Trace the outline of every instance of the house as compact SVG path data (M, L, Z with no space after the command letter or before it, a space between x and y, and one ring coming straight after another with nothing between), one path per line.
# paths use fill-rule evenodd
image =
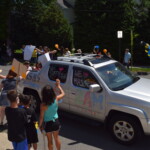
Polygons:
M63 13L65 18L67 19L70 24L73 24L75 19L74 9L75 1L75 0L57 0L57 3Z
M73 24L75 20L75 15L74 11L75 1L77 0L57 0L57 3L63 13L65 18L67 19L70 24ZM142 0L134 0L138 3L136 4L141 4Z

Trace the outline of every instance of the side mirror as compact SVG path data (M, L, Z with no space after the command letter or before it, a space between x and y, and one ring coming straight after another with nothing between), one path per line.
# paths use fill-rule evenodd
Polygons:
M90 93L91 92L101 92L102 91L102 87L100 85L96 84L93 84L89 86Z

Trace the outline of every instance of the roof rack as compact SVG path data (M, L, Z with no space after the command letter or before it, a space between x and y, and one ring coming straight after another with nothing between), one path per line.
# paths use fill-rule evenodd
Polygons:
M79 56L77 55L70 56L58 57L57 60L61 61L72 62L76 63L80 63L90 66L94 66L92 65L98 62L95 61L94 63L94 60L99 59L99 63L104 61L105 60L111 59L109 57L105 56L100 57L100 55L94 54L84 54L83 56L83 54ZM104 60L101 60L102 59Z

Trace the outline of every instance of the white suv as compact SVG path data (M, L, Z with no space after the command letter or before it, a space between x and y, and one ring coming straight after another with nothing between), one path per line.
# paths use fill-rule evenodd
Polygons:
M105 122L110 132L115 139L124 144L129 144L133 142L140 137L143 133L150 134L150 91L149 93L150 85L150 80L133 76L123 65L116 61L105 57L99 58L94 55L88 55L84 56L60 57L54 61L50 61L38 72L30 72L25 80L21 81L18 86L18 92L26 94L30 94L34 96L37 102L38 107L41 100L41 90L46 84L55 85L55 79L59 78L62 86L65 92L65 96L63 100L60 104L60 108L67 111L100 121Z

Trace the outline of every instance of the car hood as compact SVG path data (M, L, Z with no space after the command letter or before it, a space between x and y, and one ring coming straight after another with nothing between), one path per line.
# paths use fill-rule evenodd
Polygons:
M123 90L120 91L120 94L127 95L131 97L132 97L143 100L148 101L150 102L150 79L140 78L138 81L128 87Z

